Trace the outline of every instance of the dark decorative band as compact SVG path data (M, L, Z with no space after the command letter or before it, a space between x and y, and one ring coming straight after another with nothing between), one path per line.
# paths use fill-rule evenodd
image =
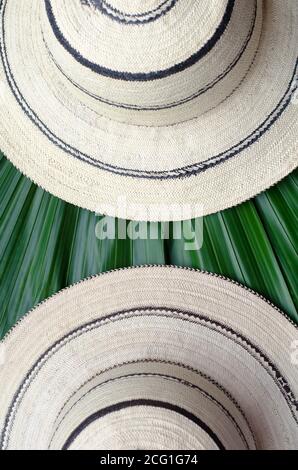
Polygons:
M227 8L220 24L213 35L205 44L202 48L185 60L166 69L144 73L135 73L112 70L99 64L90 61L86 58L82 56L80 52L73 48L60 30L52 9L51 0L45 0L46 10L49 22L56 37L59 42L65 49L77 61L82 65L88 68L94 72L107 77L127 81L150 81L167 77L182 71L192 66L204 57L216 44L218 42L228 26L234 8L235 0L228 0Z
M115 8L106 1L104 0L81 0L82 4L87 6L92 7L98 10L113 20L123 24L132 25L143 25L154 21L162 17L167 13L174 7L178 0L165 0L159 5L155 9L142 13L136 14L132 14L126 13Z
M185 380L168 375L157 373L143 373L137 373L124 375L113 378L100 383L92 387L79 398L62 417L55 429L52 436L48 449L50 449L52 443L58 430L68 414L82 399L96 389L109 383L128 378L149 377L155 377L181 384L191 389L196 390L215 405L220 408L223 413L227 416L237 430L247 450L249 450L249 445L241 429L229 411L219 402L214 397L198 386ZM240 413L246 422L251 433L251 437L254 439L253 433L243 412L239 406L232 397L226 394L222 387L213 380L203 374L197 373L197 371L192 371L208 380L216 387L225 393ZM61 416L63 410L68 402L78 393L79 389L74 392L60 410L57 417ZM172 364L166 361L161 360L157 361L152 361L152 364L165 364L169 365ZM181 364L174 364L186 370L188 368ZM142 364L142 360L138 362L134 362L134 364ZM121 367L120 363L117 367ZM94 378L93 376L89 382ZM100 372L97 376L101 375ZM150 361L146 361L148 364Z
M298 407L298 402L287 380L272 361L259 347L252 343L249 339L233 329L222 323L209 318L206 316L198 313L165 307L145 307L143 306L139 309L125 310L113 313L79 326L55 342L44 352L30 369L19 386L14 395L5 418L4 424L0 440L0 448L5 449L9 442L11 431L18 408L24 396L32 381L47 362L55 353L68 343L92 330L99 328L103 325L111 322L122 321L140 316L151 317L157 317L174 318L181 321L201 325L209 330L214 331L241 347L265 370L279 390L283 397L296 424L298 424L298 419L297 415Z
M219 450L225 450L225 448L217 435L212 431L210 427L194 414L181 407L168 402L146 399L123 401L100 410L86 418L71 434L63 446L61 450L67 450L73 442L79 435L83 431L92 423L97 420L112 413L133 407L143 406L159 408L174 412L186 418L195 424L207 433L217 446Z

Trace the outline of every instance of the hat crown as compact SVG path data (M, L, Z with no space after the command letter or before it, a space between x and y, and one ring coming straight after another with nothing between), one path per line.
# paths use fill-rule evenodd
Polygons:
M155 0L126 2L122 0L46 0L45 40L56 64L64 73L65 78L72 82L96 111L113 119L140 125L167 125L184 121L204 113L227 97L243 78L252 61L258 44L260 30L257 26L260 15L259 0L199 0Z
M187 372L177 365L160 363L148 360L123 364L103 374L104 378L99 375L77 391L72 398L72 407L67 403L61 413L50 445L51 449L83 449L87 442L90 449L105 449L112 445L117 449L123 447L133 449L143 448L145 444L157 449L161 442L164 448L170 448L174 445L178 448L185 447L213 450L224 449L222 442L229 442L229 447L239 449L255 448L253 434L245 422L239 427L236 421L226 416L240 415L233 398L223 392L208 378L195 373ZM219 419L224 422L224 433L219 435L212 430ZM81 420L78 426L72 424L78 422L77 415ZM195 384L182 377L188 376ZM197 410L205 410L200 415ZM219 399L213 398L213 393Z

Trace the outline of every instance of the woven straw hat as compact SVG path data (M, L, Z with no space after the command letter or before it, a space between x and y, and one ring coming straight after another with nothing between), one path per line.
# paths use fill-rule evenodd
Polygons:
M36 308L19 323L3 341L4 360L0 372L0 415L1 445L3 449L253 449L292 449L297 447L298 435L298 370L294 363L293 344L298 338L297 327L281 312L256 294L232 282L207 273L173 267L145 266L111 272L91 279L63 291Z
M211 213L242 202L274 184L297 166L298 116L295 95L297 84L298 6L295 0L130 0L25 0L0 0L1 28L0 40L1 64L0 148L16 166L38 184L59 197L85 208L130 219L159 220L191 218L176 210L163 210L162 206L191 206L191 216Z

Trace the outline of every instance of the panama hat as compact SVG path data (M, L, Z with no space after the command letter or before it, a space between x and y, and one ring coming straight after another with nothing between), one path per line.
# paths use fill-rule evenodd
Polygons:
M298 117L295 93L297 86L298 4L292 0L131 0L127 2L123 0L0 0L1 30L0 38L1 66L0 148L17 167L39 185L55 195L79 206L110 215L139 220L177 220L214 212L237 204L255 195L277 182L297 166ZM176 207L191 207L191 214L170 209Z
M145 266L109 272L82 282L59 293L30 312L3 340L3 364L0 368L0 424L2 449L267 449L292 449L298 446L298 380L297 359L293 347L298 338L297 326L278 309L253 292L231 281L207 273L174 267Z

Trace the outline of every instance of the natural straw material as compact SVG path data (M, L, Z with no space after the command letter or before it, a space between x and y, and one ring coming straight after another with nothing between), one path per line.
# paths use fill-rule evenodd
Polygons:
M274 184L297 166L298 113L295 98L297 79L298 5L294 0L154 0L147 1L101 0L0 0L1 31L0 36L1 67L0 148L16 166L38 184L58 196L82 207L125 218L152 220L181 219L214 212L242 202ZM178 210L161 210L163 204L190 207L191 213Z
M297 411L298 377L292 346L298 338L297 327L277 309L254 293L232 282L207 273L172 267L145 266L111 272L85 281L56 295L32 311L7 335L2 344L5 359L0 370L0 412L1 446L5 449L267 449L293 449L297 447L298 433L298 415Z

